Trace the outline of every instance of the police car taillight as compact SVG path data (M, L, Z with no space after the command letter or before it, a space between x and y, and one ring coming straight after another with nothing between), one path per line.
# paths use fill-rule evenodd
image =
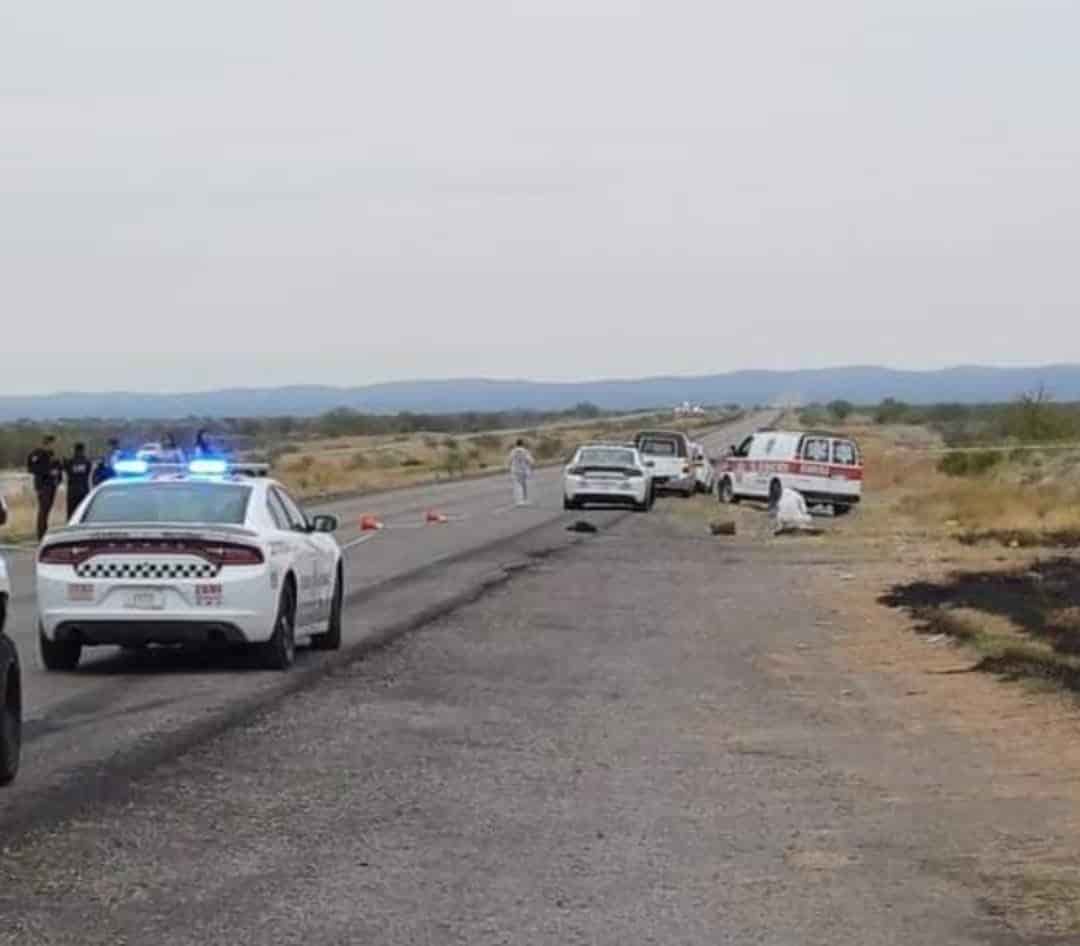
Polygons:
M62 565L77 565L93 554L93 547L86 544L55 544L42 548L38 557L39 562L43 564Z
M207 544L201 546L199 550L200 554L221 566L232 565L257 565L264 563L264 557L260 549L252 546L227 544Z

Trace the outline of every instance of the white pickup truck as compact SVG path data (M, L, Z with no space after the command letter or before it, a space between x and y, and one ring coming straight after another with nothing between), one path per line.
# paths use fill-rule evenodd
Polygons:
M635 438L634 443L650 471L657 490L661 492L676 492L685 497L693 496L697 489L697 481L692 464L690 442L685 434L675 431L641 431Z

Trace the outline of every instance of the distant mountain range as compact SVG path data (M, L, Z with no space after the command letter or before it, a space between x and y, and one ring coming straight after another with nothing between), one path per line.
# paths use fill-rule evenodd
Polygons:
M1080 364L1062 364L1039 367L1007 368L968 366L929 371L906 371L870 366L788 371L749 370L695 377L671 377L563 383L471 379L397 382L356 387L300 386L229 389L195 393L153 394L131 392L61 393L39 396L0 396L0 421L70 418L138 418L310 416L340 407L371 413L485 411L512 409L547 411L567 409L585 401L611 411L670 406L687 401L709 405L825 402L841 398L857 403L876 403L887 397L914 403L1006 401L1043 386L1058 401L1080 400Z

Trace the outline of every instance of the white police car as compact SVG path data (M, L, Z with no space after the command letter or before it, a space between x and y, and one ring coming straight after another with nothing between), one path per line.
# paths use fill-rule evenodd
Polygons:
M338 525L333 515L309 519L283 486L250 467L244 470L217 459L200 459L169 469L137 459L115 461L117 477L96 488L78 509L69 526L46 534L39 548L36 571L39 614L39 644L43 665L49 670L73 670L84 646L109 645L125 646L242 644L254 646L264 667L286 670L293 662L296 641L306 638L318 649L338 649L341 641L343 578L341 550L331 534Z

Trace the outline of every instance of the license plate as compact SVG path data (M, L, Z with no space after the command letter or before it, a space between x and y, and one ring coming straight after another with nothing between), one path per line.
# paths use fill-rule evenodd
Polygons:
M67 585L67 599L72 602L92 602L94 598L94 588L93 584L72 583Z
M163 592L158 590L130 591L126 597L124 603L125 608L135 610L163 610L165 605L165 597Z

